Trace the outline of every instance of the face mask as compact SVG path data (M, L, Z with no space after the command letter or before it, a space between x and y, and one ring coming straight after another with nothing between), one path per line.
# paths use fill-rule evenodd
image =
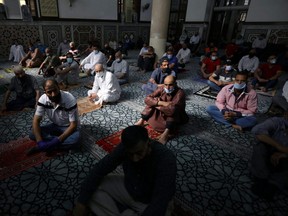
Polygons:
M232 68L232 66L231 65L227 65L225 68L226 71L230 71Z
M211 58L213 61L217 59L217 56L211 56Z
M254 53L249 53L249 58L253 58L255 55Z
M167 55L167 58L170 59L172 58L172 55Z
M183 48L183 50L186 50L188 48Z
M234 83L234 88L237 89L244 89L246 87L246 83L240 83L242 84Z
M270 62L271 64L275 64L276 63L276 59L271 59Z
M100 52L98 50L94 50L94 54L98 54Z
M122 61L120 60L122 59L118 58L117 57L116 62L120 63Z
M174 88L170 89L164 88L164 90L167 94L171 94L174 90Z
M59 103L61 99L61 94L59 91L58 95L54 96L48 96L48 97L51 101L55 103Z
M73 61L73 58L67 58L67 62L70 63L74 62Z
M104 74L104 72L102 70L101 72L97 72L96 75L97 78L101 78Z

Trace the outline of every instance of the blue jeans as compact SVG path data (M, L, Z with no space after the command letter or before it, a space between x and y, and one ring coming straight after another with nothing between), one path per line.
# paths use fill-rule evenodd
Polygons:
M40 126L41 130L41 135L44 141L49 141L56 137L60 136L68 127L66 126L59 126L55 124L51 123L51 124ZM68 137L61 143L61 147L59 148L70 148L74 145L78 144L78 143L80 139L80 133L78 129L77 129ZM34 135L33 133L34 132L30 133L29 138L33 140L37 140L36 139Z
M235 124L240 126L244 129L245 128L249 128L253 127L256 123L256 118L253 116L247 116L236 118L231 122L232 121L227 121L224 117L224 116L218 108L217 106L213 105L206 107L206 109L207 113L216 121L223 124L227 126L228 127L233 125L231 124Z
M277 79L271 80L270 80L267 82L263 83L259 82L260 81L256 78L254 78L251 83L251 85L255 87L258 82L261 86L263 86L268 90L269 88L273 88L277 83Z
M216 90L218 93L222 88L215 83L209 80L207 80L207 83L210 87L211 88L214 90Z

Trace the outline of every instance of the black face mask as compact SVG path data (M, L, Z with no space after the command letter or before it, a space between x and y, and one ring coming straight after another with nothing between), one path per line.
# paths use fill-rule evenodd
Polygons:
M58 95L54 96L48 96L49 99L53 102L57 104L60 102L61 98L61 94L59 91Z
M255 55L254 53L249 53L249 58L253 58Z
M188 48L183 48L183 50L186 50Z

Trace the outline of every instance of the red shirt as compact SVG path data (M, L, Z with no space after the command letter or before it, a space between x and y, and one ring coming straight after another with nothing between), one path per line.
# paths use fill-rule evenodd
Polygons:
M214 72L215 71L217 66L219 65L220 67L221 63L221 60L218 58L214 61L211 60L211 58L205 58L203 61L203 62L206 66L206 68L205 73L209 74Z
M238 46L236 44L232 43L228 44L227 43L226 49L226 53L228 57L232 56L233 55L237 52L238 48Z
M281 69L282 69L280 65L276 64L272 65L271 69L270 67L271 65L267 63L262 64L260 67L259 67L262 73L262 75L260 77L264 79L269 79L275 75L276 75L277 71L281 71Z

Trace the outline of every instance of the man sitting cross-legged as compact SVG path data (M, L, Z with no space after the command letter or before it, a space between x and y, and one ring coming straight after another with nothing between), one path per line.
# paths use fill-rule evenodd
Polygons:
M121 142L111 153L107 155L96 164L82 185L77 203L73 211L73 215L78 216L86 216L91 215L89 209L97 216L134 216L138 215L147 216L171 216L171 209L169 208L175 192L176 170L176 159L171 150L155 141L149 139L147 129L140 126L129 126L122 131L121 138ZM123 168L123 174L118 174L112 173L120 164Z
M104 103L111 102L115 102L120 99L121 92L121 88L117 78L114 74L108 71L105 71L102 64L96 64L95 69L95 76L92 90L88 90L88 99L96 104L101 106Z
M164 86L160 87L155 91L149 95L145 98L146 107L141 114L141 119L134 125L139 125L144 126L146 120L156 131L164 132L159 136L158 142L165 144L176 128L179 124L188 123L188 117L185 111L186 102L185 99L185 94L183 90L177 86L176 80L174 76L170 75L165 78L164 82Z
M63 149L69 149L75 147L79 140L80 136L78 125L78 115L77 102L75 97L69 92L61 91L56 80L50 79L44 81L43 88L45 93L39 98L36 111L33 120L33 130L29 137L37 142L37 147L32 148L27 154L31 154L36 153L40 151L50 151L56 148ZM39 125L46 113L51 123L46 125Z
M142 89L143 90L144 90L146 95L148 95L152 93L159 87L165 86L164 85L164 79L169 75L176 77L176 75L174 71L169 68L169 63L167 58L163 57L164 58L160 59L160 67L155 69L152 74L147 84L143 84Z
M227 85L221 89L217 96L216 102L216 106L214 105L208 106L207 109L208 114L218 122L225 124L229 127L231 126L241 131L246 128L252 128L256 123L256 118L254 115L257 109L257 96L256 91L247 86L248 73L238 72L236 75L234 84Z

